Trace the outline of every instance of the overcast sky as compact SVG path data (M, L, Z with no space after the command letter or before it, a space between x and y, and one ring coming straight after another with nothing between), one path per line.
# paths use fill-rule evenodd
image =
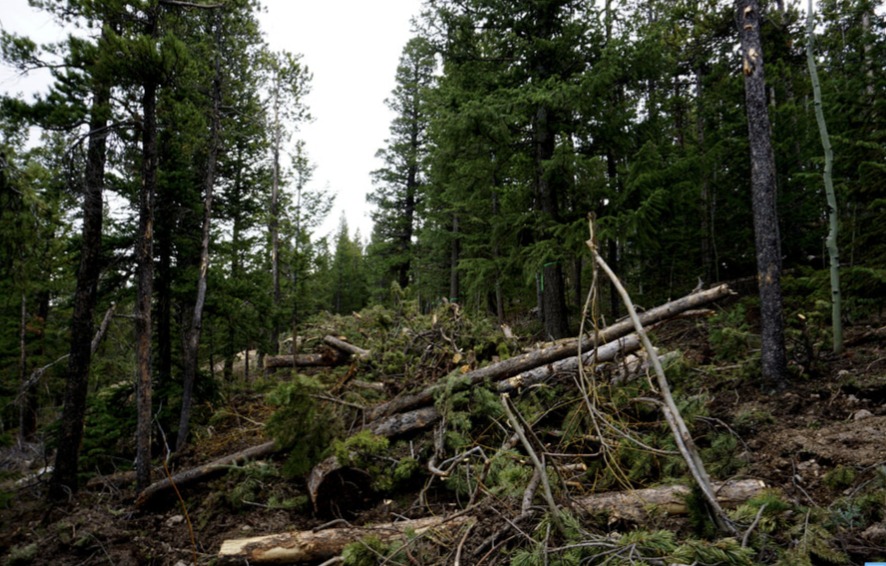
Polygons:
M314 118L313 123L304 125L296 137L305 140L309 157L316 167L312 184L318 188L324 188L336 195L336 207L319 231L318 236L334 232L344 210L351 231L358 227L365 240L372 234L365 194L372 189L370 172L381 165L373 156L383 146L393 116L383 103L393 89L396 69L402 49L410 36L410 19L419 13L422 0L385 0L381 3L362 0L261 0L266 9L259 18L271 49L300 53L313 75L312 91L307 100ZM57 40L63 35L48 15L29 7L26 0L0 0L0 25L7 30L28 35L39 43ZM0 91L13 94L43 91L48 80L48 73L23 78L5 66L0 71Z

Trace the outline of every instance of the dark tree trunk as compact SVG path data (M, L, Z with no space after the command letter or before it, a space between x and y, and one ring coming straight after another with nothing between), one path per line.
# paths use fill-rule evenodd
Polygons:
M460 301L460 280L458 270L458 264L460 256L460 237L459 218L457 213L453 213L451 230L450 267L449 301L456 302Z
M109 115L110 89L107 85L97 83L93 93L86 167L84 173L84 189L81 254L73 305L69 356L63 408L58 435L58 443L53 472L49 488L49 496L53 499L63 499L70 493L77 491L78 459L84 424L89 372L92 354L93 322L101 260L103 209L103 192L106 158L106 140Z
M761 305L761 326L762 340L761 357L763 378L779 386L784 386L786 363L782 296L780 284L781 270L781 257L776 200L776 176L765 87L763 54L760 35L760 12L757 0L736 0L742 51L742 66L744 76L751 162L752 203L753 209L758 282Z
M535 140L535 184L538 207L546 222L553 224L559 223L559 188L546 169L546 164L553 158L555 149L555 136L553 128L553 119L550 109L543 105L536 110L533 127ZM543 314L544 332L553 339L565 338L568 334L568 322L564 281L561 262L555 260L545 263L542 268L541 291L542 304L540 309ZM541 236L546 239L552 237L549 233Z
M158 84L148 79L145 84L142 102L143 110L142 154L143 160L142 184L139 206L139 228L136 253L138 274L135 327L137 382L136 472L138 490L145 489L151 482L152 392L151 359L153 274L154 209L157 175L157 144L156 101ZM154 29L151 35L155 35L157 25L153 22Z
M203 311L206 296L209 261L209 247L213 193L216 174L216 165L220 142L221 73L220 68L220 56L217 51L215 61L215 71L212 90L212 103L209 148L204 176L204 208L197 292L191 321L184 343L184 367L182 404L176 450L181 450L187 442L193 391L197 373L198 351L201 336ZM219 18L215 17L216 50L220 49L220 25Z

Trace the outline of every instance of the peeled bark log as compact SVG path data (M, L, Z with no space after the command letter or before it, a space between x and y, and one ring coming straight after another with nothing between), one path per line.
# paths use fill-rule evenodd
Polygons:
M656 512L672 515L685 515L688 511L685 498L690 494L690 487L682 485L673 485L619 492L609 492L599 493L575 499L573 505L576 510L585 514L593 514L604 513L608 515L610 522L617 520L627 520L637 523L643 523ZM747 479L712 483L718 502L725 507L734 507L762 493L767 487L763 481L755 479Z
M325 560L340 554L346 545L360 540L365 537L371 536L385 542L406 538L407 532L421 535L432 530L454 532L474 519L469 516L463 515L449 518L439 517L432 517L361 527L350 527L313 531L297 531L286 533L223 541L218 556L220 564L286 564Z
M225 471L231 466L253 458L260 458L271 454L276 450L275 441L270 441L263 444L251 447L236 453L228 455L206 464L180 472L169 478L153 483L139 493L136 502L136 506L141 507L146 505L159 494L166 492L174 485L180 489L185 484Z
M598 345L618 339L632 332L634 328L631 319L625 319L603 329L598 333L581 338L562 341L551 347L517 356L464 374L464 388L471 387L488 379L495 381L504 379L532 369L577 355L579 348L583 351L591 350ZM711 289L694 293L649 310L639 315L641 323L646 326L672 317L687 310L694 309L732 294L728 286L724 284ZM403 396L377 406L367 413L367 420L372 421L382 416L392 414L431 403L436 392L446 385L436 384L420 392Z

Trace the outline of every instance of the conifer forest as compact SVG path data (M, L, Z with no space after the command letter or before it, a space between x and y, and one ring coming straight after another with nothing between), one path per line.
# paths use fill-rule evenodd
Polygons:
M313 118L307 99L314 75L301 54L270 49L260 26L260 0L29 0L70 32L50 45L0 29L0 64L22 74L48 68L52 82L43 93L0 92L0 565L376 564L399 565L858 565L886 560L886 1L864 0L423 0L402 50L386 105L394 117L366 187L373 229L362 235L343 220L331 236L320 233L335 198L313 180L312 148L299 133Z

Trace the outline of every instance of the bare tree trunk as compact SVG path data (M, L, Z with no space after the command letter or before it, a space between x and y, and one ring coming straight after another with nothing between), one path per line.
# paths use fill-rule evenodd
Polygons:
M181 450L187 442L193 392L197 371L199 347L202 329L203 311L206 296L209 262L209 247L212 205L220 138L221 73L220 66L221 23L217 11L214 16L215 24L215 49L214 76L212 86L212 101L209 148L203 182L204 204L199 273L197 283L197 292L190 326L187 332L184 347L184 368L182 402L176 450Z
M786 372L786 362L782 294L780 282L782 266L776 202L776 182L774 152L771 143L770 121L766 100L763 54L760 33L760 12L757 0L736 0L742 55L751 164L751 177L757 271L761 308L761 356L763 378L779 387L785 386Z
M837 241L838 227L838 213L836 197L832 181L833 159L833 152L822 107L821 90L813 51L814 29L813 9L812 0L809 0L807 20L807 60L813 88L815 113L825 156L825 165L823 174L828 208L829 224L829 230L826 241L830 262L830 278L832 302L832 321L833 353L840 354L843 350L842 313L841 304L839 251Z
M84 183L81 255L73 304L69 355L63 407L58 438L58 444L49 491L50 499L61 499L78 489L78 459L84 424L89 373L92 357L93 321L101 262L103 211L103 193L105 170L107 125L109 118L110 86L97 82L94 86Z

